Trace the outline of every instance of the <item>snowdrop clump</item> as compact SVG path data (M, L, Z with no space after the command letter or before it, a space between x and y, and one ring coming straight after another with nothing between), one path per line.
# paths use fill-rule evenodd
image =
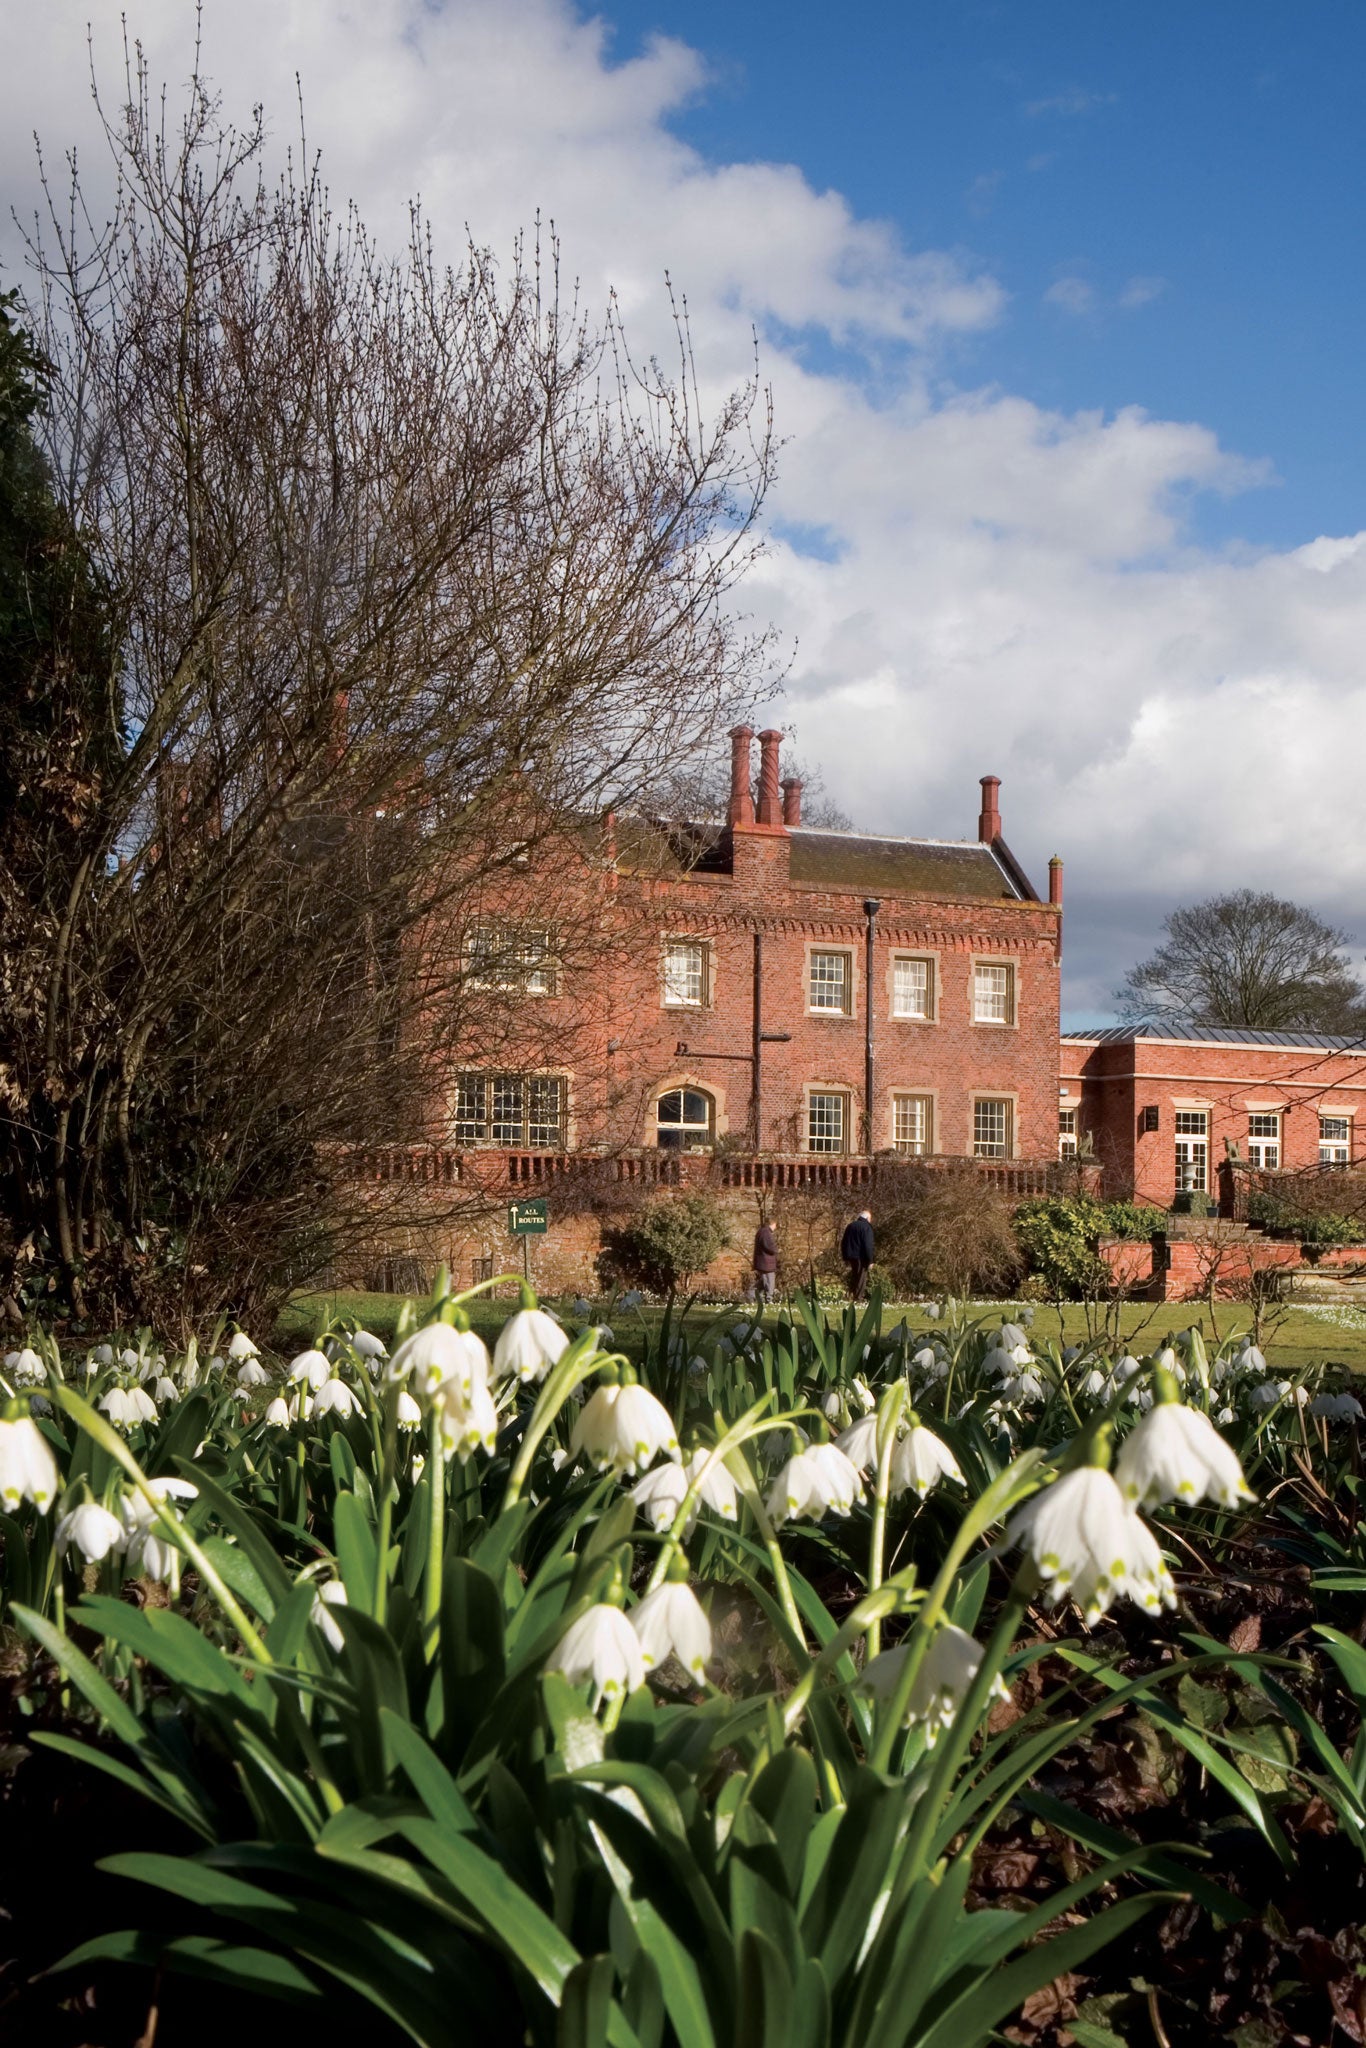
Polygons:
M855 1501L864 1498L864 1489L858 1470L837 1444L815 1442L788 1459L772 1484L765 1507L776 1529L788 1520L806 1517L819 1520L828 1512L847 1517Z

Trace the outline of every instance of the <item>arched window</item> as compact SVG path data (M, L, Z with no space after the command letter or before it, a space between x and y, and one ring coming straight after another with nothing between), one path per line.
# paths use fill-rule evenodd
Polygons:
M699 1090L684 1087L670 1090L661 1094L656 1103L656 1142L660 1148L684 1150L711 1145L714 1133L714 1105L711 1097Z

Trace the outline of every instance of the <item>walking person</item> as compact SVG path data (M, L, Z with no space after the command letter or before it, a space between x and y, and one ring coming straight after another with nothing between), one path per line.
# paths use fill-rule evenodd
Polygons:
M866 1299L868 1274L875 1257L875 1244L870 1210L864 1208L845 1228L841 1241L840 1252L848 1271L848 1284L851 1299L857 1303Z
M777 1242L773 1227L761 1209L759 1227L755 1236L752 1257L752 1267L755 1277L755 1301L771 1301L775 1298L778 1257Z

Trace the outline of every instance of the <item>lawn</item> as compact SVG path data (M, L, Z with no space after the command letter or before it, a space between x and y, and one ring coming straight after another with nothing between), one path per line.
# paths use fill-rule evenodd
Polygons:
M1327 1365L1354 1372L1366 1372L1366 1312L1343 1307L1316 1313L1307 1307L1291 1307L1267 1317L1262 1345L1273 1368L1296 1372L1310 1365ZM278 1320L272 1341L286 1353L310 1343L323 1320L334 1315L346 1316L385 1339L392 1337L405 1296L344 1291L295 1295ZM1143 1351L1151 1350L1165 1333L1200 1326L1207 1343L1250 1328L1250 1312L1240 1304L1219 1304L1213 1316L1200 1304L1127 1304L1120 1310L1120 1328L1126 1344ZM629 1310L604 1299L594 1303L595 1314L611 1324L617 1344L629 1354L637 1353L647 1330L657 1326L663 1309L654 1302ZM1082 1305L1065 1305L1060 1312L1038 1304L1032 1326L1036 1335L1078 1344L1086 1339L1086 1313ZM516 1302L482 1297L471 1306L471 1324L491 1343ZM922 1304L888 1303L884 1311L884 1327L904 1319L914 1332L936 1327ZM715 1305L695 1305L688 1316L689 1327L699 1333L727 1311ZM982 1303L978 1312L985 1317L1008 1314L1009 1304ZM552 1303L568 1320L569 1298ZM778 1321L784 1312L779 1308L768 1312L766 1320Z

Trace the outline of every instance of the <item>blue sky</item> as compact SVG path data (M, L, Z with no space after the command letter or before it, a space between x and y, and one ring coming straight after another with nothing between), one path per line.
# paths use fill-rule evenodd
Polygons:
M597 10L614 26L619 57L656 31L685 39L705 55L712 81L671 123L704 154L722 160L753 156L798 164L816 188L837 188L861 213L893 219L911 245L958 249L990 271L1011 295L1001 324L961 342L949 367L963 381L995 380L1051 409L1142 407L1163 418L1201 420L1229 447L1273 466L1266 486L1231 500L1205 493L1192 504L1193 532L1199 539L1288 545L1359 526L1366 465L1366 238L1366 9L1347 1L1291 8L1281 0L1154 0L1145 6L1038 0L1033 4L886 4L843 10L805 0L687 0L687 5L619 0Z
M1366 409L1360 345L1366 236L1366 9L1356 0L1163 0L817 7L808 0L607 0L204 0L204 62L239 118L260 99L279 138L294 132L296 75L332 193L354 198L383 244L403 246L409 195L421 193L441 254L460 262L467 228L498 254L538 216L550 219L589 309L615 295L639 351L672 347L667 274L688 301L704 398L713 406L751 371L755 333L785 449L767 512L772 545L743 593L751 618L775 630L781 692L759 711L791 729L795 751L865 830L972 837L981 774L999 774L1006 837L1035 877L1058 852L1068 870L1063 1002L1069 1023L1103 1022L1125 969L1154 948L1170 909L1244 884L1304 902L1366 942L1366 845L1355 793L1366 742ZM27 11L0 78L0 190L22 213L35 201L30 131L98 166L85 83L87 18L106 82L121 56L116 0L51 0ZM195 17L186 0L123 0L156 80L186 77ZM17 253L0 215L0 265Z

